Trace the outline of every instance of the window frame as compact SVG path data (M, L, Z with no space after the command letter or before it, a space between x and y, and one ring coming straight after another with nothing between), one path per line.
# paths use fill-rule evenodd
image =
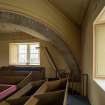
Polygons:
M100 79L105 80L105 75L97 75L96 71L97 73L96 68L96 27L99 25L105 24L105 21L102 22L98 23L100 22L96 23L94 23L93 26L93 79Z
M100 12L96 18L93 23L93 72L92 73L93 77L93 81L104 91L105 91L105 76L97 76L96 71L96 25L103 24L104 23L105 25L105 18L104 21L102 20L101 15L102 17L105 12L105 6Z
M24 42L24 43L12 43L12 44L16 44L17 45L17 63L16 64L10 64L10 65L16 65L16 66L40 66L41 65L41 57L40 57L41 55L40 55L40 42L29 42L29 43ZM39 55L39 63L35 63L34 65L33 63L30 63L30 45L33 45L37 43L39 44L39 52L38 55ZM26 58L27 59L27 62L26 63L23 63L23 64L19 63L19 45L22 45L22 44L27 45L27 58ZM11 43L10 44L11 44ZM9 59L10 59L10 58ZM9 60L10 61L10 60Z

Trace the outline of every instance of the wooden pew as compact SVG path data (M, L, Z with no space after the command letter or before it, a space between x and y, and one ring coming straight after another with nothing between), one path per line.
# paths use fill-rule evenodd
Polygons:
M37 95L35 95L32 99L30 104L27 105L47 105L51 104L51 105L55 104L58 105L62 105L64 96L64 90L60 90L62 91L51 92ZM0 105L26 105L27 101L30 97L23 97L21 98L13 99L5 101L6 102L1 102Z
M34 91L38 91L37 90L44 82L44 80L39 80L41 81L33 81L29 83L15 93L6 99L7 100L9 100L19 98L23 96L30 96L34 94L36 92Z
M25 73L22 77L22 75L20 76L14 75L9 73L8 75L8 73L5 75L1 75L0 78L0 84L2 92L1 90L0 93L1 91L0 97L0 101L11 95L12 93L16 92L16 91L24 86L31 81L31 74L33 73L27 73L27 76ZM4 90L2 90L2 86L5 86ZM9 86L11 87L8 87Z
M34 95L38 94L42 94L42 93L54 91L61 90L65 90L66 88L67 79L61 79L59 80L51 81L47 81L38 89Z
M53 81L49 82L50 81L45 82L35 93L36 94L34 94L30 97L23 96L20 98L7 100L3 102L0 103L0 105L55 105L53 104L60 105L67 105L67 99L68 91L68 87L69 85L67 80L66 79L62 79L62 80ZM66 86L63 86L63 88L59 88L57 87L62 86L62 84ZM54 86L53 88L51 87Z
M16 91L17 88L16 85L10 85L0 84L0 102L2 100L9 95Z
M51 81L46 81L34 94L34 95L30 97L30 99L23 105L35 105L36 104L38 99L34 98L36 97L34 96L41 95L49 93L53 93L52 94L56 92L64 91L65 92L64 97L65 98L66 98L66 99L64 99L66 101L62 102L65 104L63 105L67 105L66 104L67 98L68 88L68 83L67 79L59 79L61 80Z
M18 75L18 74L21 75L22 74L23 76L23 74L32 72L31 78L33 79L31 80L40 80L45 79L45 68L43 67L18 67L12 66L9 66L5 67L1 67L0 72L0 77L3 73L5 75L9 75L10 73ZM6 69L1 69L4 68ZM11 70L11 68L12 68L12 69Z
M31 79L32 72L28 73L23 73L11 72L13 73L9 72L0 72L0 84L5 84L16 85L18 89L19 88L20 89L21 88L33 79Z
M55 105L58 101L59 102L62 100L62 104L63 102L64 94L64 90L59 90L61 91L49 92L43 94L39 94L35 95L32 97L27 101L26 102L24 105L46 105L51 104L52 105L52 103L55 104L52 102L56 102ZM61 99L61 100L60 101L60 99ZM59 105L60 105L61 104L59 104Z
M31 97L22 97L20 98L12 99L5 101L1 102L0 105L24 105L24 103Z

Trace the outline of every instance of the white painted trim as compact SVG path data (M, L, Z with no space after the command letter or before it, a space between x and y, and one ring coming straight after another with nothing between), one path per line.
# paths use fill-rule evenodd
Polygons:
M94 79L94 80L105 92L105 80L103 79Z

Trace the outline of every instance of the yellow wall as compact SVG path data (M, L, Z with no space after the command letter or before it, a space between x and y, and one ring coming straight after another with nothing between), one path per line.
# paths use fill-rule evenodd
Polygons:
M82 56L83 54L82 59L82 69L84 73L88 73L89 77L89 98L92 105L105 105L105 91L100 88L93 79L93 73L92 75L93 71L93 23L96 17L100 11L103 7L105 3L105 0L92 0L89 7L86 17L84 21L83 27L82 31L83 29L82 36Z
M4 66L9 65L9 43L14 43L27 42L31 42L40 41L41 47L41 66L45 67L46 69L46 77L51 77L55 76L55 72L53 70L52 66L49 64L48 59L46 55L46 53L44 47L47 46L50 52L53 57L54 60L56 64L59 69L63 69L68 70L68 68L64 60L64 58L63 58L61 53L53 46L49 43L38 39L24 33L19 32L19 33L4 34L0 34L0 66Z
M0 8L8 9L13 11L17 11L28 15L34 17L32 18L37 18L41 20L42 21L47 24L59 33L60 33L60 37L68 44L76 58L79 63L80 57L80 34L79 30L75 27L71 21L69 20L60 12L49 3L48 0L0 0Z

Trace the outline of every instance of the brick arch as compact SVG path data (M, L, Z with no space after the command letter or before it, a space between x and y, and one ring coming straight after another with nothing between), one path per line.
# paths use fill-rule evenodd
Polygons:
M77 81L80 76L80 69L78 64L72 52L65 42L58 36L60 36L59 33L58 33L52 29L47 26L48 25L43 24L44 22L42 24L42 21L37 19L33 19L32 17L23 15L18 13L16 13L9 11L5 11L1 10L0 13L0 22L3 23L3 22L6 23L10 23L20 26L28 28L34 31L36 31L42 35L46 38L48 38L55 47L59 49L59 52L60 50L63 55L65 60L65 61L69 67L71 72L75 79L76 76L77 79Z

